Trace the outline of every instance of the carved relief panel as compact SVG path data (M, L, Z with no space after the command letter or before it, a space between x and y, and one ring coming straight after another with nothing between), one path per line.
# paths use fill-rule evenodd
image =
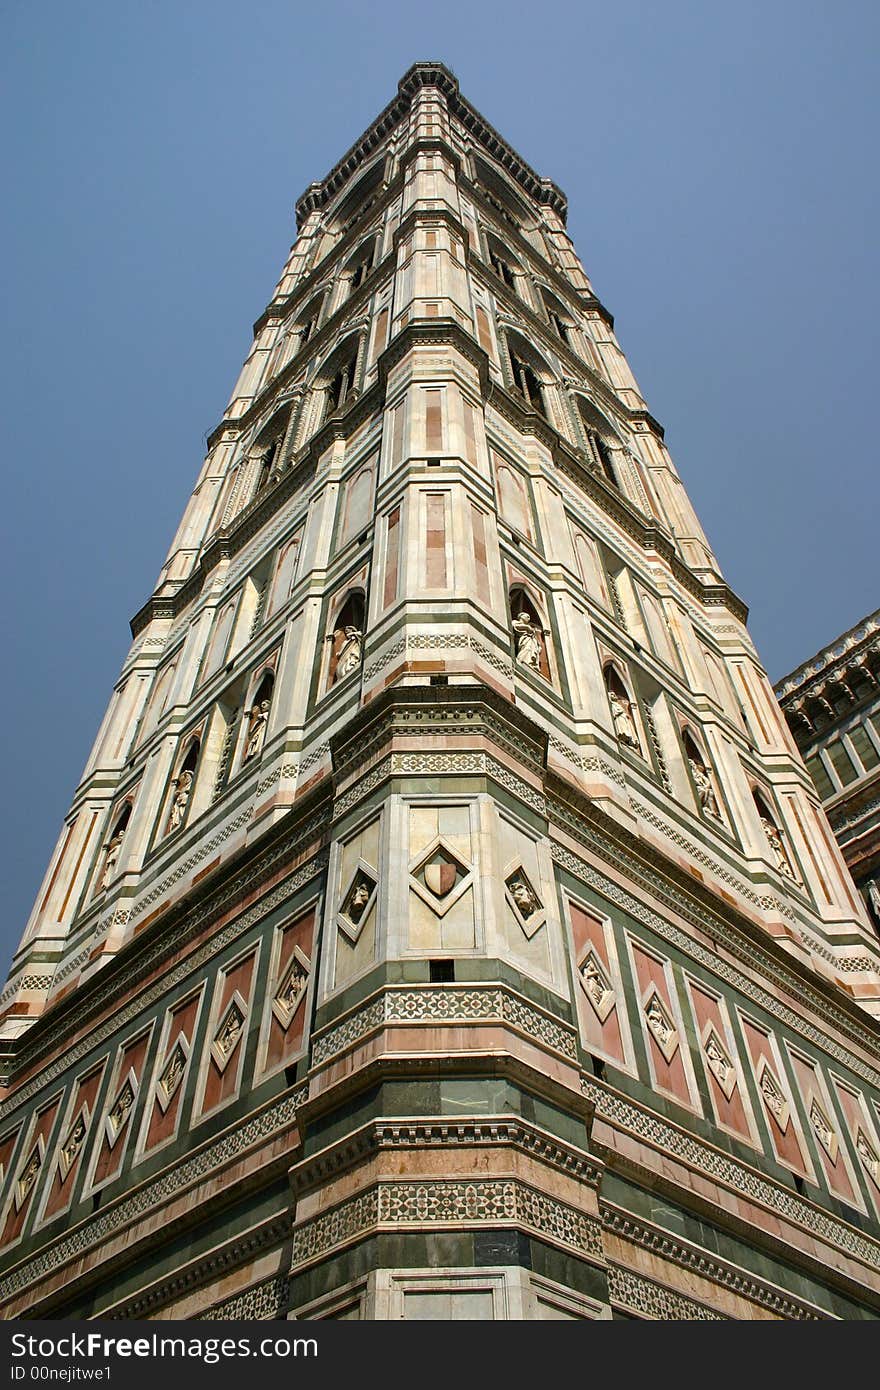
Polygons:
M855 1176L843 1133L822 1074L812 1059L798 1049L789 1045L787 1050L792 1063L807 1119L808 1133L812 1135L814 1153L818 1154L829 1189L837 1196L852 1206L863 1207L864 1203Z
M153 1026L152 1022L148 1027L118 1048L115 1064L105 1096L101 1117L96 1129L90 1163L90 1172L84 1191L94 1191L118 1177L121 1173L130 1141L134 1116L138 1103Z
M624 988L611 920L566 895L575 983L575 1005L584 1046L592 1054L630 1072L635 1072L635 1063L624 1001Z
M778 1161L814 1183L815 1175L807 1150L796 1109L793 1104L788 1079L776 1041L772 1034L755 1020L741 1013L740 1017L759 1098L773 1152Z
M477 947L477 908L474 883L477 834L475 803L433 805L409 804L406 809L407 859L405 868L407 888L407 926L405 950L423 955L474 951Z
M78 1180L78 1175L83 1164L89 1140L96 1122L99 1095L107 1061L106 1055L99 1063L77 1078L73 1084L60 1129L56 1146L50 1162L50 1171L43 1194L38 1224L42 1224L60 1215L70 1207Z
M51 1146L55 1124L59 1114L62 1096L60 1091L33 1116L24 1141L19 1149L16 1163L7 1192L0 1245L5 1248L15 1243L21 1238L36 1198L48 1176L51 1159Z
M702 982L687 976L686 982L694 1017L696 1035L699 1041L698 1057L704 1073L716 1122L721 1128L756 1147L760 1146L750 1101L743 1081L736 1045L724 998Z
M140 1154L151 1153L172 1141L179 1129L187 1086L190 1074L192 1053L204 992L202 986L185 999L166 1011L149 1090L146 1097L138 1149Z
M327 929L325 935L328 966L325 975L331 990L341 987L370 968L377 958L379 917L378 903L383 835L383 815L374 817L345 839L334 845L331 859L327 908Z
M305 1051L308 1037L309 1015L315 946L316 909L312 905L275 929L263 1013L257 1071L260 1076L271 1075L289 1065Z
M194 1114L198 1119L210 1114L234 1100L240 1091L252 1017L252 1000L259 950L257 946L219 971L215 983L212 1005L202 1053Z
M659 1092L698 1112L701 1108L695 1078L670 962L647 948L645 944L628 935L627 940L636 986L636 1002L652 1083Z
M864 1094L851 1083L832 1072L831 1079L833 1088L844 1115L851 1143L856 1155L857 1167L861 1171L862 1187L867 1190L876 1213L880 1216L880 1135L876 1116L872 1115Z

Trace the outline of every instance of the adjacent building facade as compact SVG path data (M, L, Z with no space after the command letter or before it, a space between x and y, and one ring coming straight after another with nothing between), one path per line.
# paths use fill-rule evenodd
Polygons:
M4 1317L870 1319L880 1310L880 954L876 937L746 630L746 610L724 581L665 445L565 229L565 196L528 166L466 100L441 64L417 64L361 140L297 204L298 236L206 459L154 592L132 623L133 642L1 997L6 1086L0 1119L0 1298Z
M880 610L869 615L777 684L776 693L875 929L880 933Z

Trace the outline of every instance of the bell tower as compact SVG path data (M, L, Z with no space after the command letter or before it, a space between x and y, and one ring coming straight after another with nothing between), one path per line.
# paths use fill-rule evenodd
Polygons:
M7 1086L0 1116L0 1297L5 1317L486 1319L875 1317L880 1307L880 1076L877 1069L880 948L747 632L745 607L724 580L663 439L567 233L564 193L533 171L467 101L442 64L411 67L393 100L330 173L298 199L296 237L152 594L132 622L133 641L1 997Z

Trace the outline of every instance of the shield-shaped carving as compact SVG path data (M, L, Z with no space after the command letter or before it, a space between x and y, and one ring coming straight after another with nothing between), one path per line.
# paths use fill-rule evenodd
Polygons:
M442 862L426 865L424 872L425 884L434 895L442 899L455 886L458 870L454 863Z

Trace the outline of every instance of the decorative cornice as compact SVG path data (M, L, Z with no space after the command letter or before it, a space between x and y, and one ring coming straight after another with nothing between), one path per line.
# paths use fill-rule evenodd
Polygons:
M790 1320L825 1320L833 1316L804 1301L796 1299L779 1287L756 1279L748 1271L716 1256L708 1254L706 1250L670 1233L664 1229L636 1218L623 1208L607 1204L600 1199L600 1216L605 1230L660 1257L719 1285Z
M833 677L839 667L850 664L856 652L880 646L880 608L868 615L789 674L778 681L774 688L777 697L785 710L796 693L807 694L813 685L820 686Z
M585 1076L581 1085L595 1106L596 1118L633 1135L642 1143L647 1143L660 1153L681 1161L684 1166L716 1180L756 1205L771 1211L861 1263L873 1272L880 1271L880 1241L833 1216L823 1209L776 1183L762 1173L660 1116L643 1108L626 1096ZM597 1150L610 1169L634 1166L631 1161L597 1143ZM745 1230L754 1233L754 1224L740 1217ZM715 1220L724 1221L724 1211L714 1207Z
M323 180L312 183L296 202L297 228L301 228L308 214L326 206L377 150L383 141L408 113L415 97L424 86L436 87L444 93L450 111L505 171L537 204L551 207L564 223L567 213L567 200L561 190L551 181L538 175L512 148L472 105L461 96L458 82L453 73L442 63L419 62L413 65L398 83L398 93Z

